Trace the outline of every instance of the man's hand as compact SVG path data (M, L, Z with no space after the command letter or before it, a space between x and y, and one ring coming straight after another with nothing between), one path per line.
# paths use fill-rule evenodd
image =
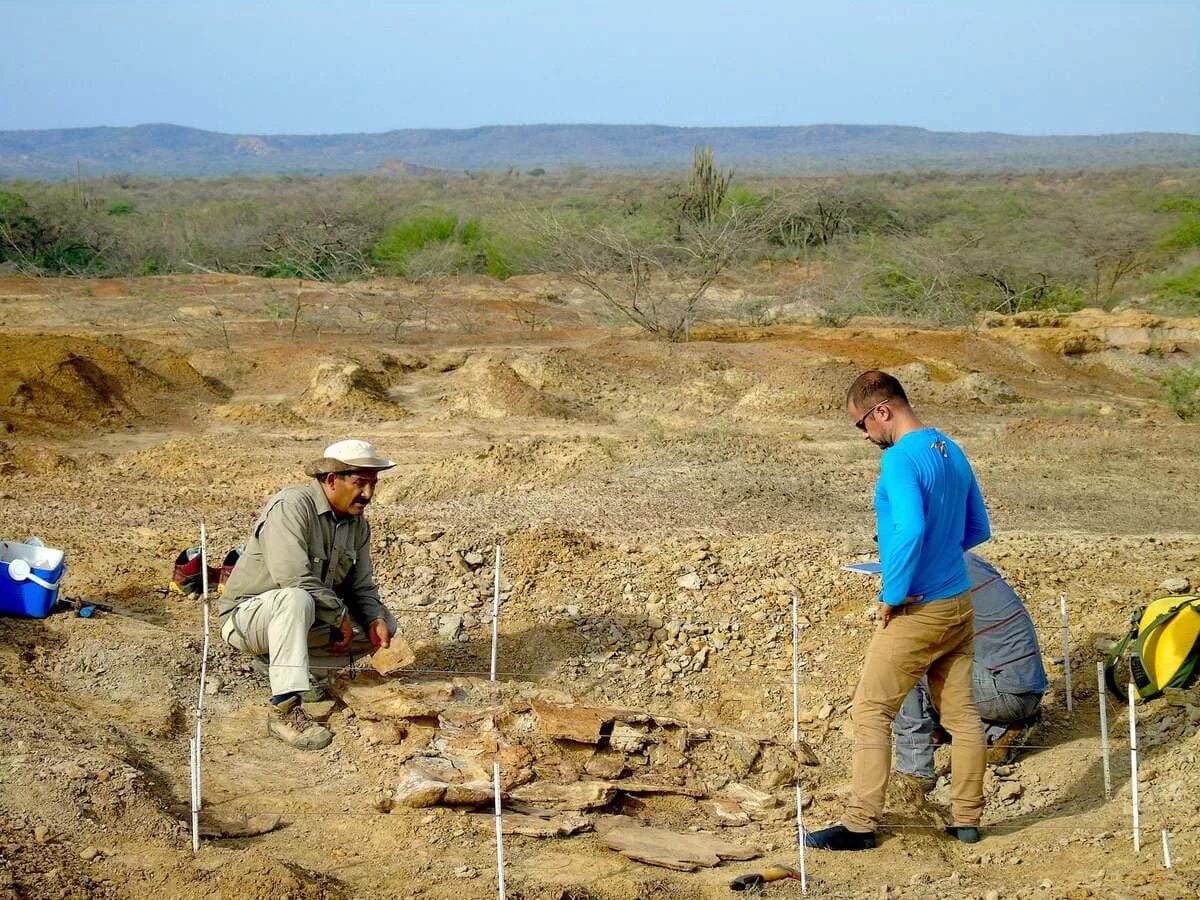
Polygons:
M353 636L353 625L348 613L344 613L339 628L341 636L341 640L336 640L331 643L330 650L336 653L348 653L351 647Z
M885 628L896 611L894 607L884 602L880 601L877 614L878 628Z
M370 623L368 631L370 641L374 650L388 648L390 644L390 631L387 622L382 618L377 618Z

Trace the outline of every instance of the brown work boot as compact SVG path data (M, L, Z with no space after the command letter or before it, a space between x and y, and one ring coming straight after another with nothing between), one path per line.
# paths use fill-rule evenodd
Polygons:
M317 750L325 748L332 741L333 735L327 728L313 721L303 709L299 696L293 696L278 704L270 704L267 719L267 729L268 733L294 748L304 750Z

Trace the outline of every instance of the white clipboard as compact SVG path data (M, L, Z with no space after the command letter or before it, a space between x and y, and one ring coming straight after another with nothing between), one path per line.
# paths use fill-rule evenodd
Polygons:
M882 574L882 566L880 562L876 561L864 561L862 562L852 563L841 566L842 571L871 576Z

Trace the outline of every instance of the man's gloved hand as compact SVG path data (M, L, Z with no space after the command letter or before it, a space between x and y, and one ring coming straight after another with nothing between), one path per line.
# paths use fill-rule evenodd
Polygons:
M348 613L344 613L339 628L341 640L336 639L337 631L334 632L335 639L330 646L330 650L336 653L349 653L353 638L353 625Z
M390 643L390 631L387 622L382 618L377 618L371 622L368 631L369 637L373 650L383 649L389 647Z

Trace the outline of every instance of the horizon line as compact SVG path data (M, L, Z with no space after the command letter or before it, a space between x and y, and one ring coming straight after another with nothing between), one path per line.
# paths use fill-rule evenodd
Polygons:
M755 129L881 128L908 129L935 134L991 135L1038 138L1108 137L1142 135L1200 137L1200 132L1174 131L1032 132L990 130L957 130L937 129L919 125L891 123L823 122L800 124L686 125L674 125L657 122L582 122L565 122L493 123L470 126L405 126L373 131L230 131L171 122L142 122L131 125L112 125L104 124L60 126L39 128L18 128L0 127L0 133L13 132L30 133L60 131L85 131L101 129L128 129L168 127L235 137L331 137L355 135L375 136L401 132L443 131L459 132L530 128L655 128L683 131L729 131Z

